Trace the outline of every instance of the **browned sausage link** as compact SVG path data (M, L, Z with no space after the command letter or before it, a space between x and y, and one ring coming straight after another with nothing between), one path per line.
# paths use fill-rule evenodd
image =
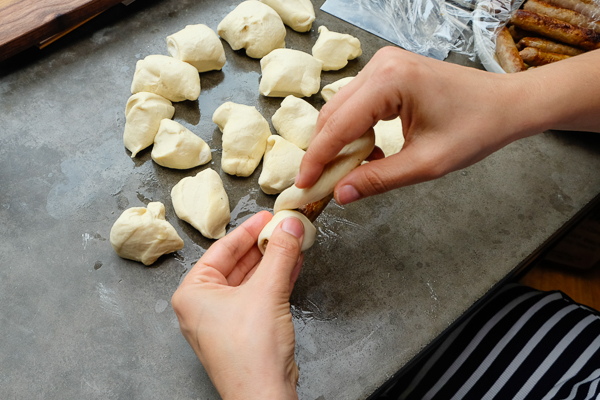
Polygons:
M503 27L498 34L496 41L496 56L503 70L508 73L514 73L526 70L525 66L513 39L506 27Z
M333 198L333 192L331 194L320 200L306 205L302 207L298 208L298 211L304 215L313 223L316 219Z
M588 50L592 50L600 48L600 35L589 29L573 25L555 18L549 17L533 12L519 9L512 17L510 22L523 29L532 31L556 40L578 47Z
M600 5L592 1L580 0L547 0L547 2L560 7L572 10L578 12L591 19L595 21L600 19Z
M564 8L539 0L528 0L523 7L524 10L535 12L567 22L573 25L576 25L594 30L596 33L600 33L600 22L595 21L584 15L572 10Z
M517 42L523 38L526 37L537 37L537 34L533 32L527 31L513 25L509 25L508 29L514 41Z
M533 47L545 52L549 52L567 55L572 56L578 55L583 53L584 51L570 46L557 43L546 39L540 38L527 37L520 40L517 45L517 49L521 50L527 47Z
M522 59L528 64L534 66L540 66L548 64L565 59L570 58L570 56L554 53L540 51L539 49L531 47L527 47L520 52Z

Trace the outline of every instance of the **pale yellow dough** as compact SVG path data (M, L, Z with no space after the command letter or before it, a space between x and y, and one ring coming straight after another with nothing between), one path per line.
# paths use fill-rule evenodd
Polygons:
M238 104L231 102L226 102L215 111L212 119L223 133L222 142L223 152L221 163L222 170L231 175L246 177L252 174L260 162L266 148L267 140L271 133L268 123L255 107Z
M267 5L257 1L245 1L241 3L220 22L217 28L217 33L228 42L233 50L246 49L246 55L253 58L261 58L269 54L272 50L285 47L285 42L286 30L283 22L277 12Z
M326 71L333 70L338 70L346 66L349 60L359 57L362 53L360 41L356 38L350 35L330 31L324 26L319 26L319 37L312 49L313 56L323 62L322 70Z
M173 117L175 109L170 101L156 94L145 92L141 92L133 95L128 99L125 112L126 120L123 137L124 145L131 153L132 158L136 156L138 152L146 148L152 144L157 133L162 119L169 119Z
M346 77L332 83L323 87L321 91L321 95L326 102L328 102L340 89L351 81L355 77Z
M195 228L204 236L211 239L217 239L226 235L226 226L230 221L230 210L228 197L219 174L215 171L211 169L205 169L193 177L188 177L184 178L175 185L171 191L171 195L175 211L178 217L189 223Z
M169 53L172 57L190 64L196 68L199 72L203 72L222 69L226 61L223 45L216 33L212 29L205 25L201 24L189 25L183 29L167 37L167 48Z
M258 182L262 190L267 194L277 194L294 184L295 178L299 171L301 160L305 153L302 149L291 143L282 137L275 135L271 135L268 140L261 173Z
M177 122L167 119L163 119L154 140L154 145L151 154L152 159L160 165L168 168L179 169L188 169L205 164L210 161L212 157L210 147L199 137Z
M280 16L282 18L283 22L297 32L306 32L310 30L315 19L315 13L314 8L310 0L260 0L274 9Z
M290 95L283 100L280 107L275 113L272 118L273 126L280 135L303 150L307 149L318 119L319 111L307 102L294 96Z
M200 78L197 70L192 65L168 56L160 55L151 55L142 60L137 61L136 65L136 69L130 91L134 94L140 92L149 92L157 94L171 101L176 102L187 100L196 100L199 96L201 90L200 83Z
M165 220L165 209L163 204L159 202L150 202L147 207L134 207L124 211L111 228L110 237L110 242L113 248L120 257L141 262L146 265L151 265L163 254L174 252L183 248L184 243L171 224Z
M277 212L272 219L263 229L259 235L258 242L258 246L261 252L264 254L271 236L274 230L284 218L293 217L298 218L304 226L304 235L301 250L302 252L310 248L314 243L316 236L316 229L307 217L297 211L287 210L282 210L284 211Z
M376 140L374 144L383 150L385 156L388 157L399 152L403 147L405 140L403 134L402 122L399 117L389 121L379 121L374 127Z
M260 60L262 76L259 86L259 91L263 96L278 97L285 97L289 95L300 97L310 96L319 91L322 62L309 54L298 50L286 49L276 49Z

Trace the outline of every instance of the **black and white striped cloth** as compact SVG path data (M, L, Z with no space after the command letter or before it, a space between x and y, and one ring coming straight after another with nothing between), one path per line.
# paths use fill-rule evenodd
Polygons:
M404 400L441 399L525 399L529 400L570 399L600 399L600 314L595 310L576 303L560 291L543 292L521 285L509 285L491 299L469 318L447 335L445 339L395 385L393 398Z

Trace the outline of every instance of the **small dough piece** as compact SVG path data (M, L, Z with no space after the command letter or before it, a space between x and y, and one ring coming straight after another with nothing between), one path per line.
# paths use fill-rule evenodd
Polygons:
M151 153L152 159L158 164L164 167L176 169L188 169L205 164L210 161L212 157L210 147L199 137L177 122L167 119L162 119L159 129L154 140L154 146Z
M167 37L167 48L170 55L174 58L188 63L195 67L199 73L214 70L221 70L226 61L223 45L216 33L210 28L202 23L195 25L188 25L182 30Z
M131 153L132 158L136 156L138 152L146 148L152 144L157 133L162 119L172 119L175 110L170 101L156 94L145 92L141 92L133 95L128 99L125 112L126 120L123 137L124 145Z
M125 210L113 225L110 234L110 243L117 254L122 258L140 261L146 265L151 265L163 254L174 252L183 248L184 243L170 223L165 220L165 209L163 204L159 202L150 202L147 207L135 207Z
M154 93L174 102L186 100L196 100L199 96L201 90L199 73L192 65L168 56L160 55L151 55L142 60L137 61L136 65L136 69L130 91L134 94L140 92L149 92Z
M346 77L332 83L323 87L321 91L321 95L326 102L328 102L340 89L351 81L355 77Z
M178 182L172 189L171 194L173 205L176 213L179 218L187 222L197 229L204 236L211 239L217 239L226 235L226 226L230 221L230 212L228 196L224 188L222 180L217 172L211 169L205 169L193 177L187 177Z
M388 157L399 152L403 147L405 140L403 134L402 122L399 117L389 121L380 120L374 127L375 135L375 145L382 149L386 157Z
M258 246L261 252L264 254L266 250L268 242L274 230L283 219L290 217L294 217L299 219L304 224L304 236L302 244L301 251L304 251L310 248L314 243L316 235L316 229L307 217L297 211L289 210L282 210L284 211L277 212L272 219L263 229L259 235L258 240Z
M320 35L312 49L313 56L323 62L323 71L338 70L346 66L349 60L355 59L362 54L360 42L358 39L350 35L330 31L324 26L320 26L318 30Z
M306 32L310 30L315 19L315 13L314 8L310 0L260 0L274 9L280 16L283 22L297 32Z
M326 165L319 179L312 187L305 189L299 189L294 185L284 191L277 197L274 207L274 212L277 213L283 210L293 210L303 206L320 200L332 193L337 183L369 156L375 145L375 135L373 129L369 129L364 135L344 147L332 161Z
M217 28L218 34L229 43L233 50L246 49L246 55L252 58L261 58L269 54L272 50L285 47L285 42L286 30L279 14L269 6L258 1L245 1L241 3L220 22Z
M280 135L303 150L307 149L318 119L319 111L307 102L294 96L290 95L283 100L280 107L275 113L272 118L273 126Z
M323 63L307 53L301 51L289 49L276 49L260 60L262 76L259 86L259 91L263 96L278 97L285 97L289 95L300 97L310 96L318 92L320 87L320 80L321 68Z
M295 178L299 171L301 160L305 153L302 149L280 136L272 135L268 139L262 170L258 182L262 190L267 194L276 194L281 192L294 184Z
M215 111L212 119L223 133L222 140L223 153L221 163L222 170L231 175L246 177L252 174L260 162L266 148L267 140L271 133L268 123L255 107L238 104L231 102L226 102Z

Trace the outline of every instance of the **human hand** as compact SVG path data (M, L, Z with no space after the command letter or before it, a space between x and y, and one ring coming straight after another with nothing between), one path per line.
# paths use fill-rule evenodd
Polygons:
M274 230L263 258L256 244L259 233L273 216L267 212L261 212L252 217L225 237L213 244L188 274L174 294L171 301L180 323L180 329L202 363L215 386L224 400L251 399L297 399L296 386L298 378L298 369L294 358L295 338L289 302L289 297L301 268L303 257L300 251L304 232L302 223L297 218L287 218Z

